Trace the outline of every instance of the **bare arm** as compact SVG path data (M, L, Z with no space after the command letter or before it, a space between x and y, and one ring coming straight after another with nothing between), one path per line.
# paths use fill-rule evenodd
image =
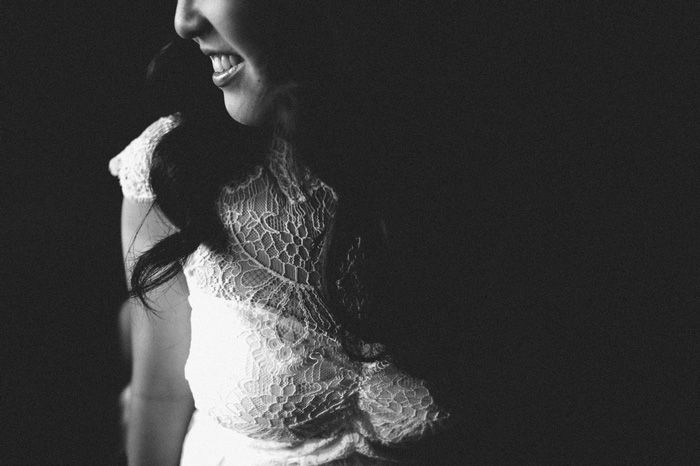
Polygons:
M131 331L133 363L127 433L127 455L130 466L150 465L156 466L163 465L173 466L179 464L183 442L193 410L193 401L189 386L184 376L184 366L189 352L190 336L190 309L187 299L188 292L184 277L181 273L174 279L149 294L155 312L146 309L138 302L133 303L131 315ZM132 264L139 254L147 250L160 239L172 233L175 228L155 209L149 211L149 205L125 199L122 210L122 241L128 281Z

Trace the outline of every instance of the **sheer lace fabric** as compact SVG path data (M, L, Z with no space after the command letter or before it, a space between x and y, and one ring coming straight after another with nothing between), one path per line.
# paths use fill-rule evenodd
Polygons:
M196 457L194 444L220 438L220 460L211 464L322 464L358 453L368 461L351 464L379 464L378 444L389 445L420 438L441 424L447 416L434 402L423 381L397 370L388 359L367 364L349 359L336 335L337 325L320 295L321 254L327 229L337 206L336 192L308 172L293 166L288 145L277 139L269 153L267 162L241 183L223 188L217 205L229 239L226 251L214 251L202 244L183 267L190 293L192 334L190 354L185 370L198 410L182 458ZM146 181L150 155L159 137L179 123L177 117L167 117L156 122L118 157L120 166L115 172L120 178L124 195L138 200L153 199ZM363 296L351 268L362 259L360 239L350 250L341 282L353 295L345 301L350 310L360 312ZM210 464L193 460L191 464ZM210 436L201 433L213 429Z
M152 202L154 198L149 179L151 156L160 139L182 121L177 113L168 117L164 117L149 126L140 136L136 138L118 155L109 161L109 169L112 175L118 177L124 196L138 202Z

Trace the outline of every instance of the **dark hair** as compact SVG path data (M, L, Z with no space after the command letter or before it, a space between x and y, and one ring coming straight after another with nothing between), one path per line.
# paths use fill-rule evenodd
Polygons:
M153 112L159 116L179 113L182 123L164 136L155 149L150 169L150 182L156 198L153 208L158 208L179 231L165 238L140 256L133 269L131 280L131 293L148 306L147 294L176 275L189 255L202 243L218 248L224 239L223 228L215 210L215 204L220 188L234 178L249 172L256 163L256 157L265 143L266 129L249 128L239 124L228 117L218 94L203 72L207 64L192 41L175 40L162 49L149 65L147 87Z

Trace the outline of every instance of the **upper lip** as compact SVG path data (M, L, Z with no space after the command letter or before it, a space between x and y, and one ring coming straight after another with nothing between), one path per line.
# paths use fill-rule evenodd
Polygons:
M202 53L208 56L221 55L235 55L239 57L240 57L240 55L232 51L223 51L211 49L211 48L202 47L199 49L203 52Z

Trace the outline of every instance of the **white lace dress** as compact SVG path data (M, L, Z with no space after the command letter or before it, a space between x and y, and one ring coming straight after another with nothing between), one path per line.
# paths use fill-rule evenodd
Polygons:
M224 188L218 201L219 213L229 237L227 252L214 252L202 244L188 260L184 270L190 293L191 317L191 348L185 371L197 408L183 447L182 466L235 465L240 466L265 465L380 464L392 461L389 447L420 438L438 427L449 416L434 403L423 381L398 371L387 359L365 364L350 359L333 333L335 322L320 296L319 255L324 242L318 240L334 214L337 200L333 190L307 172L297 179L289 168L289 147L279 139L272 146L265 166L258 167L246 181ZM151 154L160 137L179 123L177 115L159 119L109 163L112 173L119 176L124 196L140 202L152 202L153 196L148 179Z

